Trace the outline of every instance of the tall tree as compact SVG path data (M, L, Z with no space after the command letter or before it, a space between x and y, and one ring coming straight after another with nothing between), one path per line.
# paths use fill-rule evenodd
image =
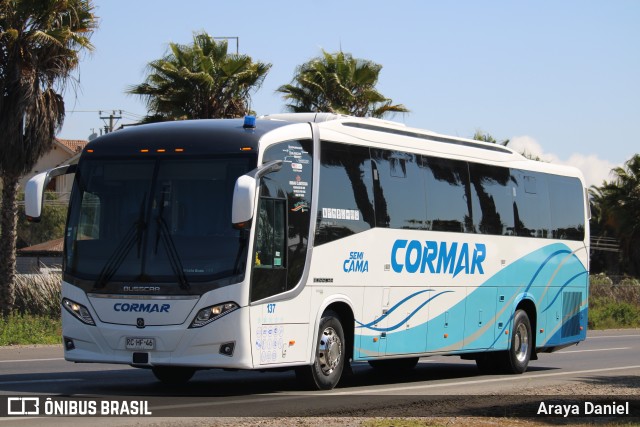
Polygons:
M640 209L640 154L636 154L621 167L617 167L612 170L614 179L609 182L605 181L601 187L592 187L591 193L598 221L601 226L613 230L621 244L622 266L627 273L638 276L640 272L640 217L638 213Z
M154 121L241 117L249 111L250 101L250 92L260 87L272 64L260 62L254 62L250 56L228 53L228 45L226 41L218 42L206 32L194 33L192 45L170 43L168 54L148 64L149 72L145 82L130 87L127 92L142 97L147 104L148 114L144 121Z
M369 116L379 118L389 113L404 113L409 111L403 104L397 104L377 91L376 86L382 66L369 60L353 58L351 54L341 52L330 54L323 50L321 56L313 59L297 67L292 83L278 87L277 92L283 93L283 98L289 102L286 106L291 112L327 112L352 115L362 117Z
M21 176L30 171L39 157L51 148L54 135L63 123L65 109L61 93L78 65L82 51L91 50L90 37L97 26L97 19L93 13L94 7L91 0L1 0L0 5L0 175L3 182L0 209L0 313L7 315L12 309L14 301L15 262L18 182Z
M510 140L508 139L498 142L491 134L487 133L483 133L483 131L479 129L477 129L474 134L473 137L474 140L485 142L497 144L504 146L506 146L509 144Z

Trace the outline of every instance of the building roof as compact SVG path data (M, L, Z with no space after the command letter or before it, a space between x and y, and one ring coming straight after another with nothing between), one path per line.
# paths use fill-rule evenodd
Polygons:
M64 238L60 238L38 244L28 247L17 250L18 256L36 256L46 254L61 254L63 251L63 246Z
M73 153L77 153L81 152L84 147L89 143L85 140L75 140L55 138L58 143L66 148Z

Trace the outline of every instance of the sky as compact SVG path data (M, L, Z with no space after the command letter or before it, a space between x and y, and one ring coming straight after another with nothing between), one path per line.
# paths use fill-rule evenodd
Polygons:
M342 51L383 65L377 88L383 95L408 107L410 113L386 117L410 126L449 135L471 138L477 129L490 134L498 140L509 139L511 147L536 155L549 162L574 165L582 170L589 185L600 185L613 167L620 166L640 149L640 1L551 0L529 1L485 0L433 1L326 0L322 1L288 0L234 2L209 0L93 0L100 25L91 38L95 51L82 57L75 85L67 85L65 100L67 115L58 138L86 139L106 124L100 117L115 111L121 118L116 125L132 123L147 113L143 99L124 93L130 86L142 83L146 76L148 63L165 55L170 42L190 44L194 32L205 31L214 37L238 37L240 53L273 65L261 88L252 94L251 108L259 114L285 113L285 102L275 89L290 82L297 66L321 54L322 49L331 52ZM235 52L235 38L229 48Z

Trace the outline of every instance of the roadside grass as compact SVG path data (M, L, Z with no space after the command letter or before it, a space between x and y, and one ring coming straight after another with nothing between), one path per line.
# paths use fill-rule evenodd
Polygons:
M595 275L590 277L589 315L588 328L593 329L636 328L640 327L640 283L635 279L625 279L619 283L614 285L608 277L601 275Z
M21 314L17 313L4 318L0 317L0 346L39 344L60 344L62 328L60 319L53 319L47 316L40 316L29 314Z
M61 283L61 273L47 273L45 274L17 275L15 292L16 298L14 313L5 318L0 317L0 346L17 345L50 344L61 344L61 334L62 330L60 317Z

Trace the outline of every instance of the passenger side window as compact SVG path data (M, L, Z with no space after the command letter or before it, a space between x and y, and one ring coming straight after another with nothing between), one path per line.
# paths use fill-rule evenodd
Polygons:
M372 181L372 173L369 149L365 147L322 141L321 150L321 158L319 201L319 209L317 219L317 229L315 239L315 246L368 230L375 226L374 203Z
M373 161L373 169L376 221L376 226L386 228L423 230L428 229L426 217L426 197L424 172L420 166L420 156L402 152L378 149L371 149L371 157Z
M584 225L585 219L585 210L584 192L580 180L576 178L548 175L549 187L549 195L551 215L551 230L553 238L559 239L576 240L583 240L585 229Z
M473 200L474 224L478 232L482 234L505 235L515 235L514 214L514 185L508 168L470 163L469 166Z
M426 176L427 208L427 217L429 229L436 231L463 232L474 233L473 227L468 168L466 162L434 157L423 157L422 162Z
M549 231L550 225L550 210L546 176L536 172L517 170L512 170L511 173L516 190L514 209L515 234L518 236L540 238L546 238L550 237Z

